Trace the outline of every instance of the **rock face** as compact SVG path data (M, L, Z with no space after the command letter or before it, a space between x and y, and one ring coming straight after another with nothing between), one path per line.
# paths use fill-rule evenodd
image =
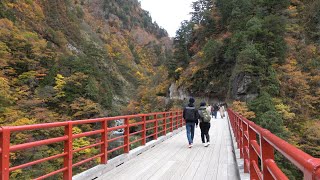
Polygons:
M256 87L256 83L257 79L256 77L253 77L245 73L239 73L233 80L232 85L232 89L231 94L233 99L235 99L243 101L248 101L252 100L258 96L258 87Z
M184 89L180 88L179 89L175 83L172 83L170 87L169 88L169 98L172 99L178 99L183 100L189 97L189 93L187 93Z

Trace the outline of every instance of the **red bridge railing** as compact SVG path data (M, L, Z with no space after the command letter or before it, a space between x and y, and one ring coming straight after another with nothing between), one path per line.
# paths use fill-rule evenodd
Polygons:
M0 167L0 180L9 180L10 172L51 160L59 158L63 158L63 164L62 168L49 173L34 179L43 179L50 177L59 173L63 173L63 180L72 180L72 168L98 158L100 158L100 164L106 164L108 160L108 154L122 148L125 154L130 151L130 145L134 143L141 142L141 145L145 145L148 138L152 137L155 139L183 126L184 122L182 116L182 111L173 111L171 112L164 112L145 114L132 115L83 120L41 124L18 126L5 126L0 128L0 158L1 162ZM57 143L58 142L64 142L64 150L59 154L12 167L10 167L10 153L17 151L35 147ZM64 128L64 136L19 144L11 145L10 135L11 136L13 132L18 132L42 129L58 128L56 127L60 127ZM83 150L100 146L100 153L94 156L75 163L73 163L73 154ZM97 134L101 135L97 143L76 149L73 148L73 141L78 138L91 136ZM76 134L72 132L73 127L92 123L101 123L100 129ZM120 129L124 129L124 135L110 139L108 139L108 133ZM125 139L123 145L116 147L112 149L108 149L108 144L121 138ZM108 127L108 122L118 120L124 120L123 125ZM141 138L130 142L130 137L141 133ZM140 127L141 130L134 132L130 132L130 127ZM141 121L134 123L130 123L132 119L138 119ZM153 133L146 133L151 131Z
M250 179L270 180L274 179L283 180L289 179L279 168L274 160L274 151L276 150L279 152L292 163L304 173L304 179L309 180L320 180L320 158L315 158L297 148L271 133L271 132L257 125L253 122L248 120L230 109L228 109L228 112L232 128L237 141L237 145L240 150L240 158L244 159L244 173L250 173ZM259 159L261 163L259 167L259 165Z

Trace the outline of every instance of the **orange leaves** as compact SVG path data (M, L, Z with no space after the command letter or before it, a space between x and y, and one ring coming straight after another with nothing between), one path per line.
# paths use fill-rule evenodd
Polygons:
M256 116L254 112L250 111L249 110L245 102L238 101L234 101L232 104L232 109L240 114L245 117L249 119L255 118Z
M94 102L91 100L80 97L80 98L75 99L70 106L71 109L73 114L72 116L76 119L83 119L95 117L95 116L100 114L101 113L101 109L99 104Z
M2 32L5 30L9 30L9 31L14 29L15 27L12 21L9 20L5 18L4 19L0 19L0 31L1 29L0 34L1 35L2 35L1 31Z
M124 114L135 114L141 112L141 110L138 102L133 100L131 100L128 105L124 111Z
M290 46L294 46L298 45L299 41L298 43L298 40L292 37L288 36L289 37L285 37L284 39L287 45L288 44Z
M36 2L32 1L25 0L24 2L18 1L20 2L12 3L7 3L7 6L12 9L15 9L22 20L26 18L30 20L37 21L39 21L43 19L44 18L44 14L42 9Z

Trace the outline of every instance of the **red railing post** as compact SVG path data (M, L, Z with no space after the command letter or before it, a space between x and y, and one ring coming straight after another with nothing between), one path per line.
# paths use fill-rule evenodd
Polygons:
M154 131L155 135L154 133L154 139L157 140L158 138L158 123L157 114L155 114L154 117L155 122L154 123Z
M173 132L173 114L174 113L170 112L170 131Z
M1 127L2 131L0 134L0 146L2 151L1 154L0 174L1 180L7 180L9 179L9 175L10 153L10 129L6 127Z
M68 125L65 126L65 136L69 137L68 138L64 143L64 152L67 153L64 157L64 168L67 168L67 170L63 172L63 179L66 180L71 180L72 178L72 162L73 148L72 144L73 140L72 135L73 135L72 130L72 122L68 122Z
M316 167L313 173L313 177L314 179L319 180L320 178L320 167Z
M183 122L182 113L183 112L179 111L179 115L180 123L180 127L183 127Z
M236 118L236 134L237 148L241 150L240 139L240 128L239 123L240 119L237 115ZM241 157L241 152L240 155Z
M248 166L249 160L249 151L248 153L249 147L248 148L249 144L249 140L248 129L248 124L247 124L243 121L242 120L243 136L243 147L244 163L244 172L247 173L249 172ZM244 136L247 135L248 135L248 137Z
M103 142L103 144L101 146L101 153L103 153L103 155L101 157L101 162L99 163L104 164L106 164L108 159L108 149L107 151L108 145L108 137L107 124L107 120L103 120L101 123L101 129L105 130L104 131L101 135L101 142Z
M143 117L143 123L142 127L143 131L142 134L143 132L142 137L142 145L145 145L146 143L146 115L143 115L142 119Z
M244 156L244 137L245 139L244 135L243 122L243 120L239 118L239 123L240 137L239 136L240 140L239 138L240 142L240 158L243 158Z
M129 153L130 149L130 133L129 118L125 118L124 123L126 127L125 126L124 133L125 137L124 138L124 146L125 144L124 149L124 153Z
M251 143L256 141L256 133L252 128L251 130L250 124L252 123L249 123L248 126L249 142L249 160L250 166L249 170L250 174L250 179L259 179L259 178L256 172L255 171L253 164L253 162L258 162L258 156L254 149L252 145L253 144Z
M167 128L166 119L166 111L163 115L163 119L164 117L163 122L163 127L164 125L163 129L164 127L164 131L163 135L166 135L166 130L167 132L166 126Z
M173 128L173 130L175 130L177 125L177 121L176 114L175 112L172 112L173 124L172 122Z
M266 165L266 160L270 159L273 160L274 160L274 148L264 139L264 135L262 135L266 133L270 133L269 131L265 130L265 131L261 133L260 138L261 157L261 166L263 175L263 179L266 180L273 180L273 178Z
M235 112L230 113L232 114L232 124L231 122L232 126L234 135L236 136L236 117L234 113Z
M179 128L180 124L179 112L177 110L176 114L177 126L177 130Z

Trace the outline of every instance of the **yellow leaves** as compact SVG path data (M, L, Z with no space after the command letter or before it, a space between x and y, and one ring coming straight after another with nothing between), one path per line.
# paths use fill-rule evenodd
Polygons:
M6 3L7 7L12 9L16 6L15 5L14 3L7 3L7 5Z
M61 74L57 74L55 78L56 84L56 86L54 86L54 90L55 90L57 94L56 97L59 98L64 97L65 95L65 91L64 93L63 89L66 84L66 81L65 81L63 76Z
M179 73L179 74L184 70L182 69L184 68L180 67L176 69L175 72L175 73Z
M80 137L82 138L77 138L73 140L72 145L73 145L73 149L78 149L82 147L84 147L90 145L90 143L87 139L87 137ZM82 130L81 129L77 127L74 127L72 128L73 134L77 134L82 133ZM87 149L80 151L76 153L76 154L80 155L78 154L86 154L91 152L91 149Z
M11 57L10 50L6 44L2 42L0 42L0 65L1 67L6 66L7 66L7 63L10 57Z
M19 170L12 171L10 174L10 179L13 178L11 179L16 179L20 176L19 175L23 173L23 170L21 169L17 169Z
M115 52L114 48L110 45L108 44L104 47L106 47L107 52L109 56L110 57L114 59L120 58L121 54L120 52Z
M34 119L22 118L19 119L10 125L15 126L28 125L35 124L36 123Z
M66 78L66 82L69 84L71 84L79 88L83 88L84 83L82 82L86 82L88 79L88 75L85 74L81 72L77 72L71 75L71 76Z
M197 54L199 58L203 58L204 56L204 52L203 51L199 51Z
M139 71L138 70L135 74L135 76L139 81L143 83L144 81L144 84L149 81L147 76L146 76L142 73Z
M275 107L278 113L280 113L285 120L290 120L294 119L295 115L295 114L290 112L290 106L286 105L281 103L282 104L279 104L275 105Z
M232 104L232 109L248 119L251 119L256 117L254 112L250 111L249 110L245 102L238 101L234 101Z
M3 77L0 77L0 103L2 103L4 101L8 101L12 99L10 89L9 83L7 79Z

